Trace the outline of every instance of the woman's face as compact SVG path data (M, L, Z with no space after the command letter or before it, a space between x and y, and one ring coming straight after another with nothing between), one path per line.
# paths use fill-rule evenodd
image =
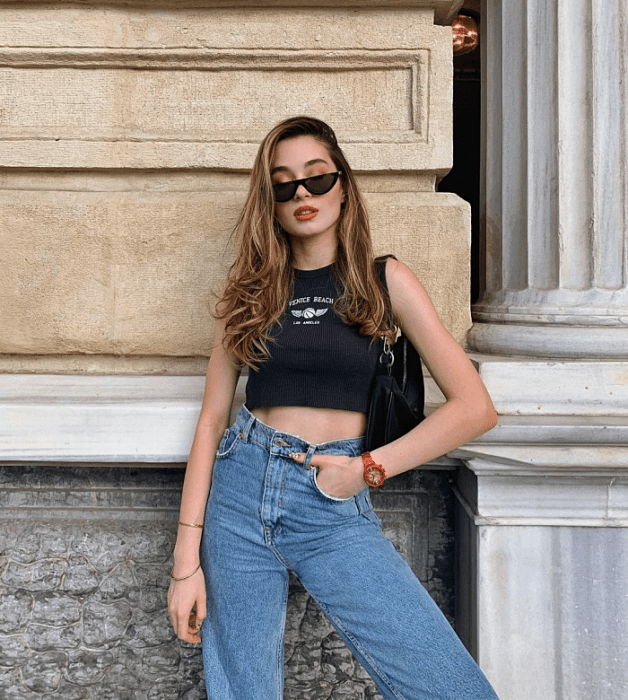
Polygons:
M275 215L281 226L290 236L299 238L328 237L336 239L337 226L340 216L343 197L342 178L339 178L330 191L322 195L313 195L300 183L293 198L286 202L275 202ZM273 183L295 180L338 171L326 148L318 141L310 136L300 136L281 141L276 148L271 170L271 175Z

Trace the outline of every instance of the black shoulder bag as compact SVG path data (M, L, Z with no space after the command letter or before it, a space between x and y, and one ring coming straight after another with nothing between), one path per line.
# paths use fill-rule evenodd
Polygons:
M420 423L424 418L424 384L421 359L414 346L402 332L392 347L386 338L381 339L382 350L379 356L378 367L372 385L365 440L365 450L371 451L400 437ZM381 275L385 277L385 260L376 262L381 266Z

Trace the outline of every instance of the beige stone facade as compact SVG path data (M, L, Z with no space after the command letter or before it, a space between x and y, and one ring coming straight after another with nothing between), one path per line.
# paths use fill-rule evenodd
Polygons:
M434 180L451 166L451 29L442 25L461 2L391 2L384 9L373 2L307 3L257 2L87 3L0 4L0 371L23 372L155 373L203 371L201 357L209 354L212 343L211 307L231 261L229 236L247 186L247 175L261 137L278 120L301 112L320 117L333 124L366 193L377 252L392 252L409 263L424 281L449 329L462 341L469 327L469 212L466 204L453 195L434 193Z

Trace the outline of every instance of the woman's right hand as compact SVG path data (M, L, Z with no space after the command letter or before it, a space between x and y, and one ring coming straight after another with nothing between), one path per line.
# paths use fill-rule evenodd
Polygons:
M200 567L192 576L180 581L171 580L168 595L168 608L172 624L177 637L186 642L194 644L201 642L199 634L202 623L207 613L205 581Z

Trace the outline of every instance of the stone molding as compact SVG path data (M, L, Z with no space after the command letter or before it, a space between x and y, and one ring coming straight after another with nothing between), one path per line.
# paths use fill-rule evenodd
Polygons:
M484 449L482 445L474 445L452 452L451 456L462 460L468 468L459 473L455 489L457 497L476 526L577 527L628 527L628 421L623 430L622 443L600 445L595 450L587 448L583 441L577 442L578 425L572 426L573 443L558 450L544 452L543 448L526 446L526 454L534 453L534 458L527 462L523 459L521 447L503 442L500 450ZM610 451L617 454L614 460L605 459ZM551 425L545 439L551 441ZM537 426L539 437L543 431Z
M280 8L312 8L312 0L108 0L106 4L113 7L122 6L126 8L153 8L175 10L183 9L210 8L214 9L221 8L263 8L267 9ZM464 0L385 0L387 9L405 8L430 10L434 11L434 23L439 24L450 24L462 6ZM382 0L316 0L316 6L324 8L336 8L340 7L366 9L373 8L378 9L382 7ZM102 0L80 0L80 2L70 0L62 5L98 6L103 4ZM57 0L44 0L36 4L43 6L59 4ZM14 4L15 0L0 0L0 5L7 5Z
M560 474L551 479L545 474L535 473L517 477L491 476L486 475L494 463L484 460L467 460L470 470L476 475L480 469L484 475L479 486L479 503L474 507L470 492L465 492L459 485L453 488L458 499L475 526L542 527L557 527L628 528L628 475L626 467L615 476L583 478L585 473L575 476ZM502 465L496 465L499 472Z
M0 461L39 462L138 463L181 463L187 461L201 402L204 383L204 377L126 377L122 376L92 377L41 375L0 375ZM241 380L235 397L243 397L243 385Z
M0 374L0 461L19 460L110 462L150 462L177 463L186 461L205 383L202 376L102 376ZM567 473L611 475L628 467L628 384L624 379L628 372L628 362L556 362L529 361L477 356L471 356L501 415L498 427L451 455L456 460L472 461L477 473L517 476L542 473L558 477ZM428 404L432 409L443 399L429 376L426 383ZM246 377L240 378L234 404L236 408L243 402Z
M476 321L467 337L467 347L481 353L494 353L500 355L517 354L529 357L547 358L547 357L576 359L578 356L588 358L625 358L628 345L628 327L596 325L589 327L575 323L571 325L563 324L551 325L480 323ZM473 318L477 319L474 306Z
M376 172L418 171L445 174L451 166L451 88L449 79L451 52L449 28L434 26L427 10L434 3L413 3L412 9L366 8L360 12L345 8L306 7L298 14L305 29L296 31L286 8L273 10L263 3L248 13L244 25L236 4L220 9L212 5L212 15L173 8L172 12L136 13L130 8L95 9L91 14L69 5L57 10L26 5L1 10L5 17L0 32L0 82L5 92L3 139L0 143L0 167L21 168L211 169L247 172L269 124L300 110L331 120L356 170ZM56 95L46 109L36 109L41 94ZM269 103L264 111L246 109L250 103ZM283 108L269 98L281 91ZM349 97L352 110L337 108ZM238 106L238 88L248 101ZM302 95L304 81L308 88L306 99ZM439 3L454 8L461 3Z
M225 51L132 49L14 49L0 51L0 64L14 69L45 70L51 81L58 74L60 90L79 91L89 90L89 78L111 85L111 89L120 82L118 68L132 80L136 91L132 122L141 122L142 79L133 70L150 79L145 89L152 89L152 71L166 71L161 78L192 69L213 75L221 86L229 70L229 80L237 80L235 72L255 73L277 82L276 73L308 73L309 84L318 83L328 99L334 101L333 91L351 93L368 84L375 94L388 95L383 84L376 90L376 84L398 82L401 92L410 86L403 101L395 101L398 127L389 131L377 129L369 131L369 114L359 114L360 105L356 103L353 123L363 127L351 132L336 129L356 170L395 171L418 170L445 173L450 167L451 147L446 136L448 120L430 119L430 113L441 114L449 97L445 90L439 90L433 72L445 57L443 47L411 51L370 51L338 50L330 54L318 51L229 50ZM127 126L119 114L113 113L109 124L88 124L83 128L39 125L30 127L5 125L5 134L0 146L0 167L87 168L91 167L128 168L225 168L236 171L249 169L266 129L243 123L239 128L222 131L215 126L209 134L200 121L195 130L186 124L190 134L172 127L155 125L149 130ZM98 73L76 74L72 85L67 85L73 74L66 71L70 69L99 68ZM247 85L255 87L262 95L271 84L260 77ZM324 76L329 69L344 74L344 81L336 77L330 85ZM12 114L11 99L6 96L5 111ZM47 120L50 116L42 113L40 118Z
M628 527L628 381L628 361L547 361L472 355L479 373L492 397L500 417L497 427L476 440L450 453L450 457L462 460L468 468L459 473L457 496L475 526L557 526L580 527Z
M605 436L608 442L587 443L593 432L593 426L576 421L560 426L560 441L556 440L556 425L551 421L530 423L528 418L518 417L515 425L492 431L490 443L476 442L450 453L450 457L460 459L469 468L459 476L455 494L475 526L580 527L628 527L628 418L607 434L598 428ZM523 442L526 433L535 432L535 441Z

